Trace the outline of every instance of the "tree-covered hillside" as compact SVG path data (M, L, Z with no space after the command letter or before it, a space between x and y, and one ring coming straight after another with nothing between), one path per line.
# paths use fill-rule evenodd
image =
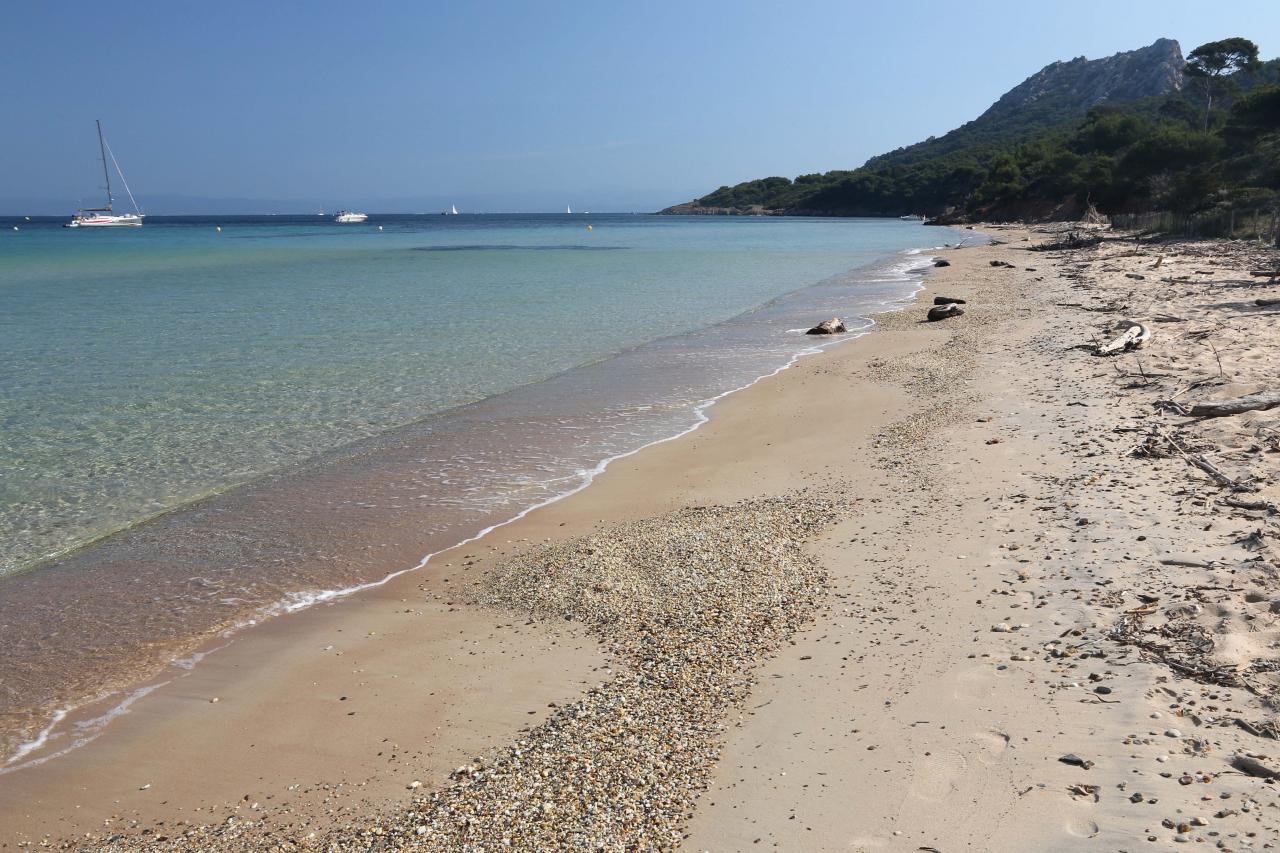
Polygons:
M1176 42L1161 40L1147 48L1102 60L1055 63L1010 91L980 117L947 135L874 158L858 169L787 178L773 177L724 188L669 212L762 212L800 214L891 216L916 213L957 217L1028 218L1075 214L1091 201L1105 212L1159 210L1191 211L1222 203L1260 202L1276 197L1280 181L1280 61L1260 63L1253 42L1239 38L1199 46L1184 64Z

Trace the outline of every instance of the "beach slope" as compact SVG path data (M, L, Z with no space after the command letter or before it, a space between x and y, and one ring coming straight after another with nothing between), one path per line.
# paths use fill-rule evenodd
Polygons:
M1271 559L1275 433L1269 412L1209 420L1188 417L1190 403L1262 391L1280 353L1252 300L1277 290L1246 275L1275 255L1235 244L1156 244L1125 239L1037 252L1063 235L1004 228L996 245L950 250L920 298L859 341L824 352L717 404L705 428L617 462L589 488L445 557L440 567L246 633L190 676L147 696L95 743L0 782L0 822L10 843L51 838L81 849L422 849L963 850L1120 850L1198 840L1231 850L1262 848L1277 836L1273 648L1280 587ZM1092 351L1124 319L1155 329L1145 348L1104 359ZM926 305L938 294L966 300L963 316L924 323Z

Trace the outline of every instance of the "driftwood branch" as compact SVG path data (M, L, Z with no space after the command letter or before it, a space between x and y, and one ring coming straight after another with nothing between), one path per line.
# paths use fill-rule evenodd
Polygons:
M1124 321L1127 325L1119 336L1106 343L1099 345L1096 351L1096 355L1107 355L1141 348L1151 339L1152 333L1145 325L1130 321Z
M1192 406L1186 413L1193 417L1220 417L1236 415L1251 411L1269 410L1280 405L1280 391L1265 391L1228 400L1208 403L1199 403Z
M1222 499L1223 504L1233 507L1248 510L1265 511L1272 515L1277 514L1280 510L1273 502L1264 500L1256 500L1252 501L1228 496Z
M1155 432L1163 439L1190 464L1204 472L1218 485L1239 492L1252 491L1256 490L1254 486L1242 483L1231 478L1207 460L1202 454L1190 452L1174 438L1158 428Z

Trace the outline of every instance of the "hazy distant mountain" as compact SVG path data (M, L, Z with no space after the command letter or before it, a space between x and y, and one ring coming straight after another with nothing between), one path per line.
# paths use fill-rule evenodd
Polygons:
M971 146L1022 138L1050 127L1081 118L1092 107L1102 103L1124 103L1169 93L1182 88L1185 62L1177 40L1160 38L1150 46L1094 60L1082 57L1050 64L1006 93L977 118L942 136L871 158L865 167L916 162Z
M794 180L776 176L722 188L697 200L665 210L670 213L803 212L875 215L933 212L954 204L976 186L994 154L1046 130L1080 121L1093 106L1126 103L1174 92L1182 87L1185 62L1178 42L1163 38L1144 48L1094 60L1080 58L1052 63L1009 91L977 118L941 136L871 158L859 169L800 176Z

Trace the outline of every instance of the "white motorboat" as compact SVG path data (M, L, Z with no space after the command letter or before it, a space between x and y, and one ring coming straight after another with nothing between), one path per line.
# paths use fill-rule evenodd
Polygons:
M334 221L338 223L361 223L366 221L368 217L366 213L360 213L343 210L334 217Z
M72 228L89 227L142 227L144 215L138 207L120 167L102 133L100 121L96 121L108 203L104 208L88 208L77 211L72 220L63 226ZM134 209L134 213L122 213L118 214L113 211L114 202L107 163L108 156L114 165Z

